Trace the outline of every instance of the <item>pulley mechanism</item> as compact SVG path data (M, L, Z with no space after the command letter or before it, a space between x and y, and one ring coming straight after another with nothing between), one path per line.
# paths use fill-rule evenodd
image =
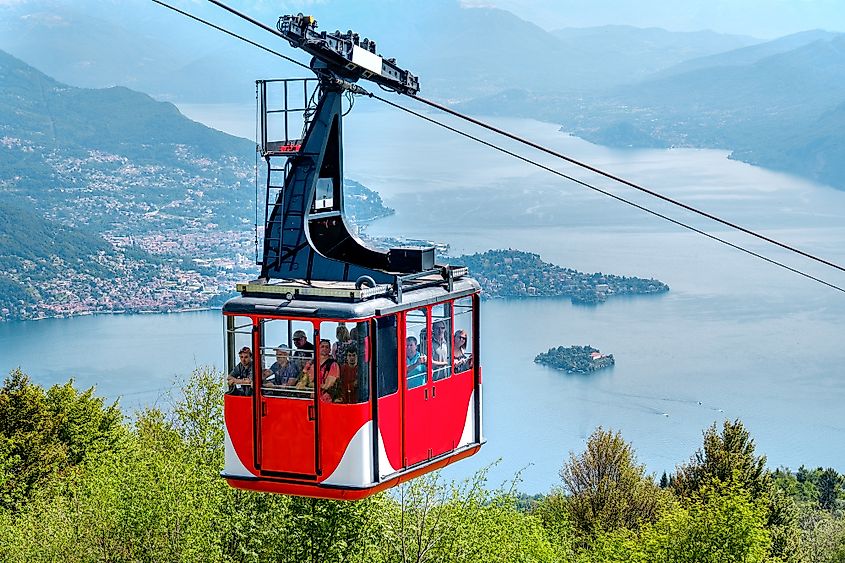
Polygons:
M347 81L354 82L362 78L399 93L414 95L420 90L418 77L398 66L393 58L385 59L376 52L376 42L364 37L362 41L359 35L350 30L345 33L338 31L331 33L316 31L317 21L311 16L299 15L282 15L277 22L277 29L290 43L292 47L302 49L313 56L311 67L320 76L334 77Z

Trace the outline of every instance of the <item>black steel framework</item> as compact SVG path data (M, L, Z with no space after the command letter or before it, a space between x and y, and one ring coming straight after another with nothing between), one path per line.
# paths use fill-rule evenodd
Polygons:
M310 66L317 78L257 81L257 150L266 163L264 198L264 222L259 283L271 284L273 280L303 280L307 282L355 282L358 287L384 285L395 300L401 301L403 292L414 288L441 284L451 290L454 280L466 275L466 268L435 264L433 247L394 248L386 252L368 247L354 232L345 217L343 191L343 98L362 91L354 82L362 78L373 81L386 88L409 94L419 91L419 80L409 72L375 54L375 43L350 32L317 33L313 18L300 15L281 17L277 26L280 33L294 45L314 55Z

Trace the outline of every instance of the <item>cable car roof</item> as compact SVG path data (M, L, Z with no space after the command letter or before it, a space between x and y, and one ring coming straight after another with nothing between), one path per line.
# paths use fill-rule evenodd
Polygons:
M223 306L223 313L230 314L265 316L298 317L344 319L360 319L384 315L399 311L412 309L443 301L462 297L480 292L480 285L473 278L461 278L453 282L451 291L444 285L429 286L406 291L401 302L397 302L387 295L370 298L355 298L356 287L354 283L346 283L343 290L350 295L344 298L336 294L340 284L335 283L328 287L315 283L306 285L312 292L290 292L274 295L268 294L250 293L231 299ZM295 285L283 287L294 289ZM321 296L320 289L326 289Z

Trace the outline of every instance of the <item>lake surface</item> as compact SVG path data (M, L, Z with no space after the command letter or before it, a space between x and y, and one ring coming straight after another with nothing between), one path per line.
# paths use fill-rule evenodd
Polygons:
M361 100L345 123L346 176L377 190L397 213L368 227L369 234L426 238L451 244L452 254L507 247L540 253L543 259L580 270L658 278L672 287L664 296L612 299L597 307L573 306L566 300L486 301L482 314L486 446L475 457L447 470L448 477L461 477L501 457L490 479L496 485L524 467L522 490L539 493L560 482L557 473L569 450L579 451L596 426L621 430L651 472L659 473L687 460L701 443L701 432L712 423L741 417L772 466L832 466L845 471L845 295L667 223L487 149L397 113L376 113L371 101ZM111 315L0 324L0 371L20 366L38 382L47 385L74 377L80 386L96 385L100 395L120 400L129 411L145 405L167 403L167 390L198 365L222 365L222 321L217 311L161 315ZM495 120L498 124L583 160L841 264L845 260L845 192L729 160L724 150L611 150L562 134L555 125L527 120ZM591 182L842 286L845 276L654 202L604 180L589 178ZM533 363L533 356L555 345L589 344L615 356L616 367L587 376L563 374ZM252 108L183 107L189 116L229 131L251 135ZM589 176L539 155L541 161L585 179Z

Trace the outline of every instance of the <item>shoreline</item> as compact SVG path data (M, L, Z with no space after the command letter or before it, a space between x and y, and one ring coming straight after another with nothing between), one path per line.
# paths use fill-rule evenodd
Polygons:
M108 315L147 315L172 314L222 310L222 306L205 306L201 307L188 307L163 310L134 310L130 311L124 310L90 311L83 311L76 313L20 319L0 319L0 323L33 322L49 320L65 319L69 319L89 316Z

